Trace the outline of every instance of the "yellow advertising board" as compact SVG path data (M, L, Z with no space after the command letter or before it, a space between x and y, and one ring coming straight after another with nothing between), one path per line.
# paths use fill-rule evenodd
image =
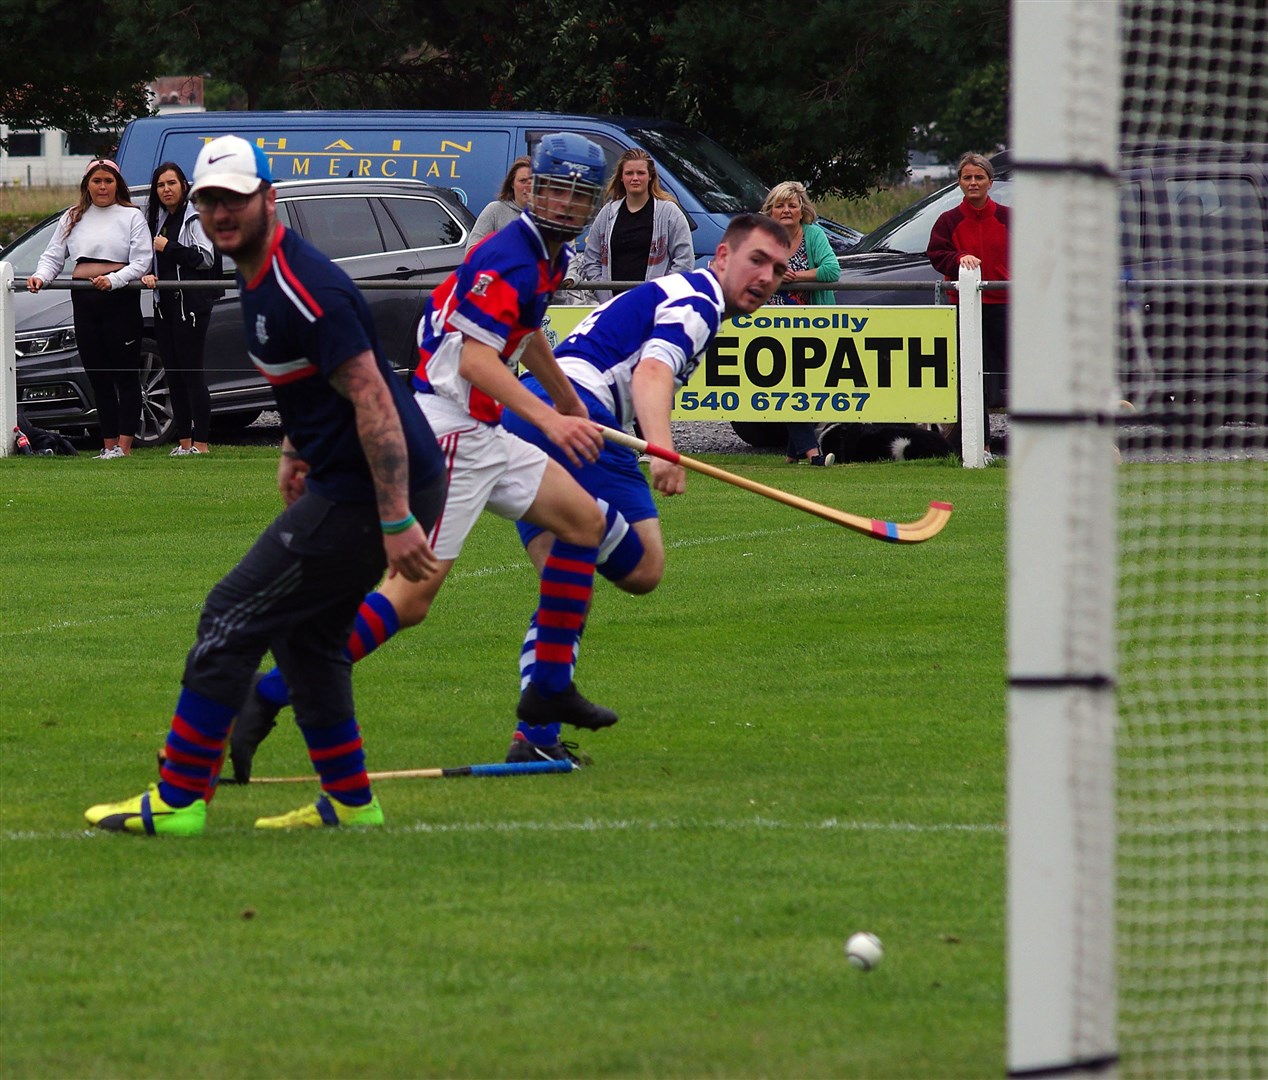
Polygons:
M726 321L689 382L678 392L673 420L748 421L846 421L879 423L954 422L958 412L956 313L953 307L827 307L767 308ZM593 307L551 306L543 327L553 347L561 343Z

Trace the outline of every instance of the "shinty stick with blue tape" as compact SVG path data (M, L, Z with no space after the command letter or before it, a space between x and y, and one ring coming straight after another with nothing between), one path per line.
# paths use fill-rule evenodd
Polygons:
M565 759L515 763L496 763L447 768L431 768L368 772L368 777L371 782L390 779L398 779L513 776L571 772L576 767L572 761ZM305 776L281 777L253 777L249 784L280 783L312 783L318 779L315 773Z
M601 426L604 438L612 442L737 486L879 540L900 543L915 543L928 540L942 530L949 520L953 509L950 503L931 500L928 512L916 522L902 523L862 517L767 486L709 464L647 442L623 431Z

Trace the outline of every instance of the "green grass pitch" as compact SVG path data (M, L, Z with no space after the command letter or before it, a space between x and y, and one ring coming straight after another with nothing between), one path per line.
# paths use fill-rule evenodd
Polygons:
M311 800L317 784L222 789L202 838L155 840L88 832L81 816L88 805L134 794L152 779L203 596L276 512L275 451L222 448L193 461L144 450L128 461L13 459L0 462L0 727L1 1075L13 1077L953 1077L1000 1076L1004 1068L1004 469L974 471L924 463L810 470L758 455L712 459L729 469L858 514L913 521L936 498L957 506L944 533L912 548L880 543L707 478L691 475L687 495L662 502L669 571L655 594L631 598L600 581L577 676L583 691L623 716L611 731L579 736L595 767L560 777L381 781L387 828L371 833L256 834L253 820ZM537 590L511 525L485 516L425 625L400 636L356 669L357 701L371 770L501 761L513 726L519 645ZM257 776L308 771L299 734L286 722L259 753ZM846 964L842 943L852 930L875 931L887 950L880 968L865 974Z

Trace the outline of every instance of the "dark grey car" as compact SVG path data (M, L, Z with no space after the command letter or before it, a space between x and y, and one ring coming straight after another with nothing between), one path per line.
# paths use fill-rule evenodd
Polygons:
M441 280L462 262L473 217L452 191L409 180L328 179L277 183L277 210L279 221L303 235L358 281L411 283L410 287L368 289L366 294L385 352L398 371L413 370L416 354L415 333L427 292L416 283ZM46 289L37 294L15 294L18 403L34 425L71 434L95 426L96 413L92 390L78 357L68 289ZM272 393L247 356L231 260L226 259L227 291L212 313L204 357L214 421L222 425L246 426L272 404ZM171 438L170 394L158 349L148 332L152 324L152 299L148 289L142 298L148 335L143 344L143 407L136 439L139 445L157 445ZM0 253L0 260L13 262L18 281L31 275L61 214L42 222Z
M1268 422L1268 347L1259 335L1268 318L1268 146L1194 142L1124 150L1120 162L1120 260L1124 271L1123 324L1131 329L1120 350L1120 386L1145 414L1204 405L1197 417L1210 424L1232 419ZM939 275L923 255L936 218L962 200L955 183L930 195L864 237L852 251L839 257L844 281L852 287L838 292L839 303L857 306L924 305L942 301ZM1010 205L1014 193L1011 158L1005 152L993 158L997 176L990 196L1001 204Z

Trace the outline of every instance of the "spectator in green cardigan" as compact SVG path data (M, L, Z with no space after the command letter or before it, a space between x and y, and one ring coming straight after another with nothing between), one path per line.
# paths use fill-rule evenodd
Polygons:
M815 224L817 213L803 185L796 181L785 181L772 188L760 210L785 227L789 234L791 254L784 280L785 284L812 282L834 283L840 278L840 265L823 230ZM822 454L818 443L814 423L785 423L788 435L787 459L790 464L805 460L813 466L831 465L834 457ZM830 305L836 302L832 289L813 290L781 291L773 295L768 303L772 305Z

